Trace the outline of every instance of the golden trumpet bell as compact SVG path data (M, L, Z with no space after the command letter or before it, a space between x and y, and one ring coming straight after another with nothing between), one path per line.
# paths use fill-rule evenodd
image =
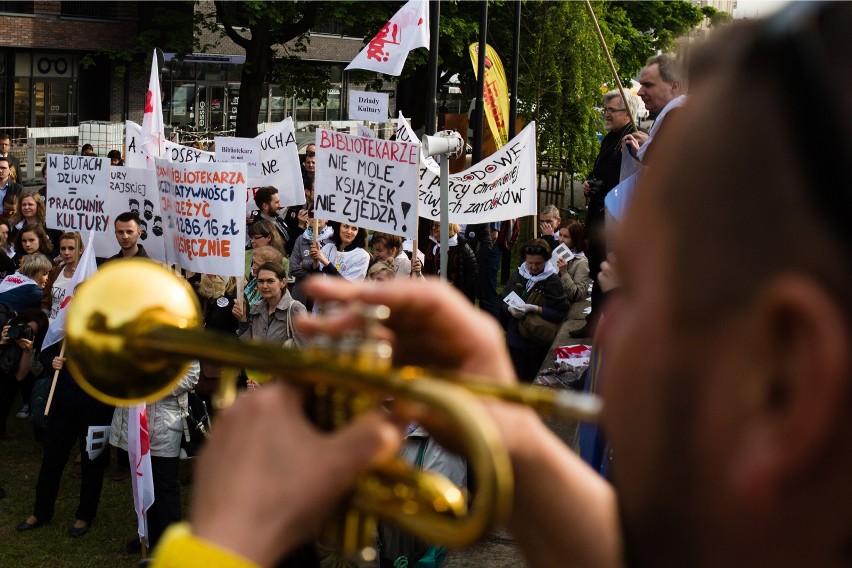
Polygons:
M99 270L97 278L91 278L81 284L75 292L66 323L66 346L69 370L83 389L91 396L109 405L124 406L157 400L170 393L174 389L175 379L186 372L188 365L186 359L165 357L158 353L148 352L133 343L153 325L162 325L180 329L197 328L201 323L200 307L193 291L186 282L176 277L154 261L143 259L128 259L109 263Z

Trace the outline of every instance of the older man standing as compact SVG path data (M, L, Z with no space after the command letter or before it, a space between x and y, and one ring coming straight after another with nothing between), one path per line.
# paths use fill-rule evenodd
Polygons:
M592 310L584 327L569 333L574 338L593 336L596 325L602 306L602 294L598 281L601 263L606 259L605 220L605 209L604 200L609 191L619 183L622 158L622 140L637 130L631 119L638 111L638 98L630 92L625 93L628 99L626 105L619 90L612 90L603 95L603 111L606 133L601 142L601 146L593 168L583 186L584 194L589 198L586 225L586 236L589 242L588 255L590 273L593 283L591 298Z

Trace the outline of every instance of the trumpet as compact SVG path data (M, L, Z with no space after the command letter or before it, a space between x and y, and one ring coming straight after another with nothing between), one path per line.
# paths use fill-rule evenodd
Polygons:
M203 331L199 304L189 284L155 262L143 259L130 259L107 265L77 289L66 320L66 349L70 373L88 394L106 403L120 406L157 400L171 392L192 359L211 361L232 369L244 368L263 371L305 385L313 394L311 414L318 427L330 429L340 426L359 413L382 404L388 398L424 404L453 424L478 488L472 507L461 490L448 480L432 472L415 470L400 460L391 461L362 476L321 538L347 555L361 554L367 559L378 519L388 521L428 542L456 549L472 544L508 515L512 492L512 467L492 420L478 402L478 397L494 397L527 405L540 412L593 421L600 414L601 402L593 396L535 387L503 387L440 373L436 377L420 367L392 367L390 344L367 336L332 356L328 349L318 345L296 350L261 342L244 342L234 337ZM224 374L218 397L227 402L235 398L234 374Z

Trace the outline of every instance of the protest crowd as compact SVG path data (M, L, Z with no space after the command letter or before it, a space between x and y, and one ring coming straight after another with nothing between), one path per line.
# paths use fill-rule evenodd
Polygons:
M786 30L783 17L739 30L696 54L688 72L670 55L651 57L640 74L638 96L609 90L600 100L606 127L597 158L583 185L589 212L583 220L528 196L505 217L463 216L464 210L480 213L514 191L501 170L482 183L494 193L478 199L469 178L453 178L455 221L442 228L432 192L438 173L432 158L417 154L413 132L403 120L393 141L352 142L353 135L320 133L301 158L287 140L288 125L260 135L249 151L256 163L241 163L198 147L177 149L147 135L151 118L128 136L127 154L50 156L45 188L27 192L15 181L14 163L0 155L0 382L0 439L13 416L31 420L33 440L43 448L30 514L16 529L30 532L52 521L61 477L71 461L81 471L78 506L66 532L70 538L97 537L96 517L105 477L137 476L140 416L146 420L153 494L137 536L128 526L126 553L150 555L159 566L347 566L346 561L313 540L315 529L359 475L393 454L447 477L460 488L475 487L462 456L449 452L454 434L422 408L366 414L332 434L318 432L302 411L303 393L284 381L243 369L233 382L240 392L233 407L220 411L213 402L224 369L210 361L194 361L165 398L145 405L114 408L90 396L73 380L62 349L64 310L97 267L147 257L181 274L197 297L205 329L298 351L354 326L350 304L386 304L393 314L381 327L393 337L396 364L434 366L503 384L538 383L573 304L591 301L591 314L572 338L595 340L591 362L574 388L606 395L605 429L580 429L577 457L529 408L495 400L487 405L511 458L516 490L508 526L530 566L849 565L848 481L850 458L850 242L842 220L849 212L849 191L832 187L822 151L852 155L840 132L851 118L783 126L785 136L767 137L787 107L827 98L829 83L810 56L847 68L849 5L794 9L803 24ZM414 547L387 526L379 526L378 566L439 566L447 552L439 546ZM119 197L69 213L68 174L99 176ZM182 523L179 460L194 456L190 523ZM523 131L505 150L519 179L525 172ZM212 438L191 441L190 429L212 415ZM640 100L656 122L646 132L633 122ZM536 216L532 237L518 241L518 216ZM499 285L499 258L508 250L517 261ZM787 64L810 81L786 86ZM796 219L813 228L809 236L790 230ZM93 448L93 431L107 437ZM243 442L257 436L269 446Z

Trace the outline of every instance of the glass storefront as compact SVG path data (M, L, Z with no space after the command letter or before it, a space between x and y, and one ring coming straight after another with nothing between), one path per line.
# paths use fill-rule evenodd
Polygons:
M235 129L239 97L242 64L233 62L236 56L191 56L182 62L167 56L162 69L163 110L165 123L175 128L203 132L226 132ZM329 92L326 103L316 98L301 102L291 97L285 97L280 86L266 84L257 122L278 122L292 115L296 121L317 121L340 120L341 110L342 68L336 68L331 77L337 81ZM193 61L194 57L210 59L218 57L223 61Z
M77 64L75 56L68 54L38 53L17 53L15 57L14 108L14 126L47 127L72 126L78 124L77 109L77 78L76 74Z

